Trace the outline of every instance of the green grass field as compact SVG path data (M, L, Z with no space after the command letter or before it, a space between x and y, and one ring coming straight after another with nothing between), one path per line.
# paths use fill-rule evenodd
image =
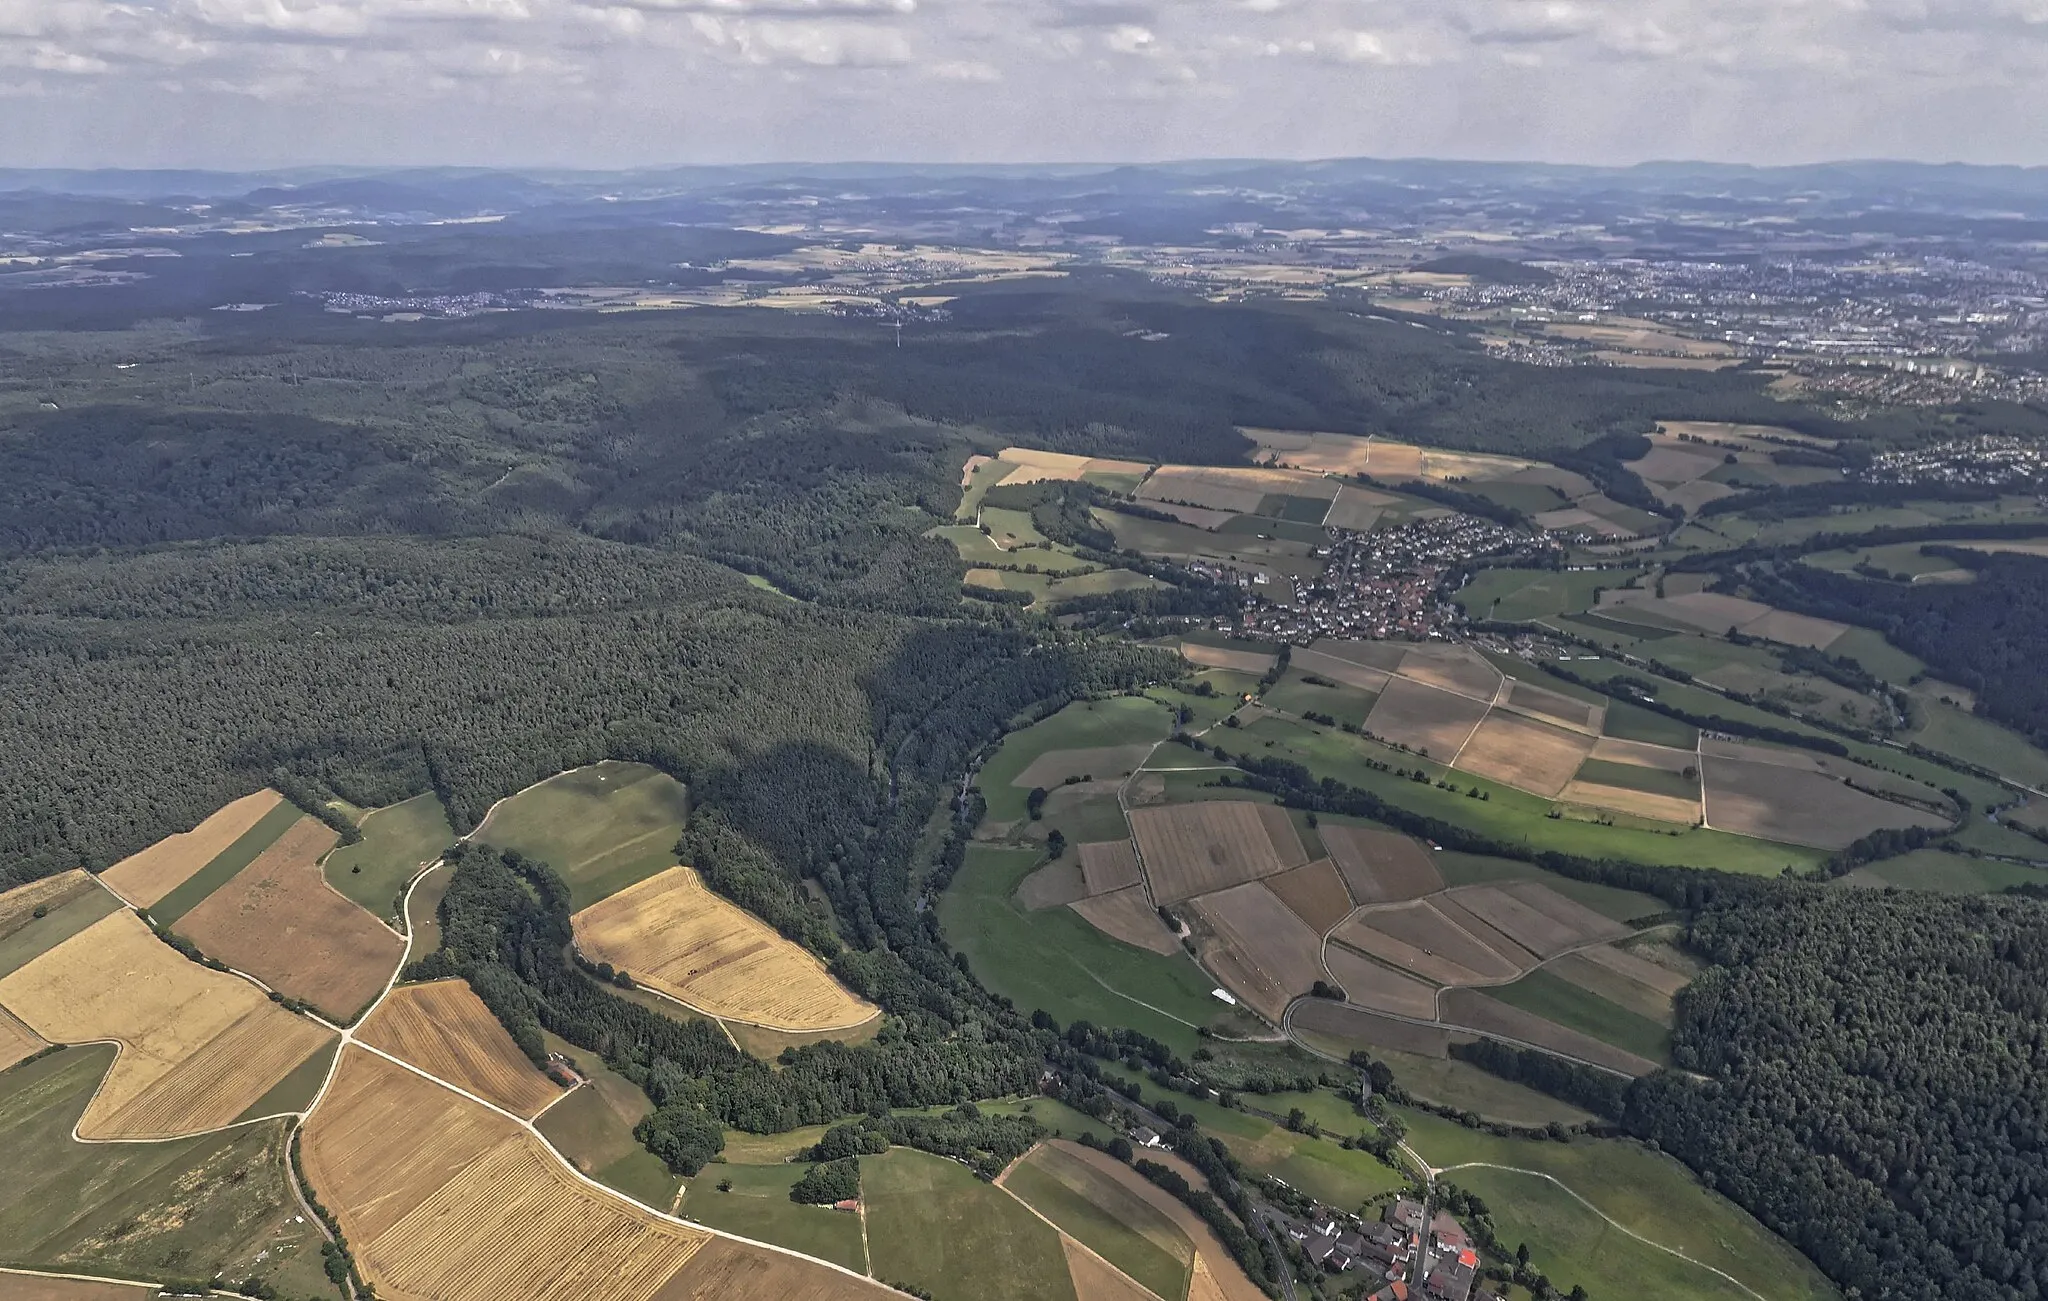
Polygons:
M518 851L551 864L570 884L575 908L583 908L677 863L676 847L689 813L687 788L668 775L644 764L607 761L552 777L498 804L474 835L480 842Z
M1570 1144L1498 1138L1425 1113L1403 1110L1410 1145L1438 1169L1479 1161L1549 1175L1634 1232L1730 1274L1771 1301L1830 1301L1838 1295L1813 1265L1734 1204L1704 1188L1678 1162L1621 1140L1574 1139ZM1486 1198L1504 1244L1529 1243L1535 1263L1563 1288L1581 1282L1598 1297L1708 1298L1733 1301L1744 1295L1712 1275L1615 1233L1548 1182L1486 1169L1455 1169L1443 1177Z
M1010 733L983 765L975 781L987 801L989 819L1003 823L1025 818L1028 790L1011 784L1032 762L1049 751L1127 745L1162 740L1172 732L1172 715L1160 702L1146 697L1121 696L1103 700L1075 702L1029 727Z
M1628 587L1643 571L1634 569L1567 572L1559 569L1482 569L1454 598L1471 617L1517 622L1552 618L1589 609L1596 603L1598 590Z
M1057 1232L1003 1191L981 1181L960 1164L907 1148L896 1148L881 1157L863 1158L861 1171L874 1278L920 1286L939 1301L1074 1301L1075 1293Z
M1668 1061L1671 1033L1666 1026L1590 992L1540 968L1507 985L1486 988L1484 994L1658 1063Z
M1009 550L973 525L950 525L932 529L927 536L939 537L952 543L965 563L971 566L992 565L1036 565L1044 570L1060 573L1092 569L1093 565L1068 551L1035 547L1024 550Z
M355 845L337 847L326 859L322 869L330 885L374 914L387 917L395 914L394 904L407 880L423 862L430 862L457 839L437 795L429 791L401 803L370 812L359 823L364 838Z
M1433 1057L1365 1044L1367 1051L1394 1071L1397 1082L1412 1095L1438 1105L1472 1111L1487 1120L1532 1127L1556 1122L1568 1126L1592 1121L1592 1114L1454 1059ZM1340 1056L1347 1055L1356 1045L1304 1035L1316 1048Z
M1879 633L1870 628L1852 627L1828 647L1828 653L1849 658L1860 664L1868 672L1895 685L1904 685L1927 667L1920 660L1890 643Z
M43 918L33 919L16 931L0 939L0 977L4 977L122 907L120 901L110 892L102 888L96 888L50 911Z
M1698 743L1698 729L1687 723L1628 702L1609 698L1606 702L1606 711L1603 733L1613 737L1682 749L1695 749ZM1540 685L1551 686L1549 680Z
M1291 759L1307 766L1315 774L1369 790L1401 808L1451 821L1532 852L1550 850L1594 856L1613 856L1656 865L1710 866L1736 872L1773 876L1787 866L1804 869L1820 860L1818 851L1698 828L1672 833L1548 817L1552 802L1462 772L1452 775L1456 790L1445 790L1368 768L1362 760L1369 755L1399 767L1413 768L1422 761L1366 739L1266 714L1222 741L1227 749ZM1475 786L1490 795L1486 801L1467 797L1464 790Z
M1974 814L1965 828L1953 838L1962 849L2032 861L2048 861L2048 845L2013 827Z
M1956 707L1942 704L1937 697L1922 694L1918 703L1922 724L1908 735L1909 739L1933 750L1985 767L2019 782L2038 787L2048 785L2048 754L2027 742L2023 737L1997 724Z
M963 492L962 501L956 509L955 518L959 520L972 521L986 493L1017 467L1013 463L991 460L976 467L969 477Z
M264 1117L303 1112L312 1104L324 1084L341 1042L338 1037L326 1047L314 1053L276 1084L237 1118L238 1122Z
M152 917L164 924L173 923L250 864L305 815L295 805L283 800L246 832L191 877L179 885L149 910Z
M584 1050L551 1033L542 1032L547 1049L572 1059L589 1082L547 1109L536 1124L542 1135L582 1172L660 1210L667 1210L680 1181L633 1137L632 1127L655 1108L638 1086L610 1069L596 1053Z
M1579 780L1610 786L1695 800L1700 797L1700 785L1697 777L1690 778L1667 770L1589 758L1576 773Z
M939 918L950 942L967 957L973 972L991 991L1010 997L1021 1010L1044 1009L1063 1024L1078 1019L1141 1030L1187 1054L1200 1044L1195 1028L1213 1021L1224 1008L1208 994L1214 984L1188 956L1161 956L1112 940L1065 907L1027 913L1011 899L1017 885L1040 861L1033 851L970 846L964 866L938 901Z
M1851 573L1859 563L1869 563L1889 573L1902 573L1917 579L1936 574L1969 576L1969 571L1945 558L1920 554L1926 543L1910 542L1814 553L1801 557L1802 563L1839 573Z
M1377 694L1341 684L1325 685L1327 681L1310 683L1304 670L1290 668L1275 685L1261 696L1261 704L1269 708L1297 715L1313 712L1330 715L1344 722L1361 724L1379 698Z
M1176 1224L1149 1203L1104 1174L1055 1147L1043 1147L1015 1165L1004 1175L1003 1187L1164 1301L1182 1301L1191 1279L1194 1246Z
M6 1153L7 1178L0 1181L0 1264L143 1279L272 1276L304 1295L320 1280L317 1228L294 1221L299 1209L286 1182L284 1124L274 1122L163 1143L80 1144L68 1136L115 1055L110 1045L71 1048L0 1074L0 1150Z
M2048 884L2048 870L1934 849L1923 849L1896 858L1884 859L1857 869L1842 880L1850 886L1891 886L1953 894L1993 893L2019 884Z
M867 1269L859 1215L826 1207L798 1204L789 1200L789 1191L810 1167L800 1163L753 1165L713 1163L688 1182L679 1215L702 1224L825 1259L862 1273ZM720 1192L717 1185L730 1180L730 1191ZM878 1158L862 1158L863 1170Z

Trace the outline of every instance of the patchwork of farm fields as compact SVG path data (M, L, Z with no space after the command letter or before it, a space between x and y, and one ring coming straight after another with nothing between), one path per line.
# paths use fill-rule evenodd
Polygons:
M515 1114L530 1118L556 1099L562 1090L523 1054L500 1023L465 982L453 979L396 988L365 1022L357 1036L359 1042L386 1052Z
M554 776L498 803L472 835L481 843L518 851L552 866L570 886L575 907L584 908L675 864L675 848L688 817L688 791L672 777L644 764L607 761Z
M404 886L420 868L457 840L439 798L431 791L395 805L371 811L360 820L361 842L334 849L322 863L328 884L375 915L389 917Z
M281 804L283 798L278 792L266 789L238 799L212 814L191 831L173 835L109 867L101 876L106 884L131 903L146 908L155 906L162 898L226 850Z
M878 1279L915 1285L940 1301L1074 1301L1076 1294L1057 1229L1038 1218L1006 1193L975 1178L963 1165L908 1148L894 1148L883 1156L862 1159L862 1189L873 1274Z

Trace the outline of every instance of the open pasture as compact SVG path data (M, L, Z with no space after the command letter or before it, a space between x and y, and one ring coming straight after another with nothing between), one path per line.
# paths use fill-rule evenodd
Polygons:
M131 913L120 911L101 920L0 980L0 1004L46 1041L70 1044L111 1039L121 1046L116 1061L80 1123L81 1136L98 1139L171 1137L229 1124L332 1037L314 1022L284 1011L247 982L189 961L156 937Z
M550 864L570 885L575 906L582 909L671 865L689 811L687 788L668 775L644 764L606 761L553 776L498 803L472 835L482 843L517 851Z
M1485 991L1491 998L1648 1060L1665 1062L1669 1058L1671 1017L1668 1008L1658 1006L1647 1012L1626 1005L1585 984L1570 980L1547 967L1530 972L1520 980ZM1631 996L1631 1000L1640 1004L1647 1001Z
M1456 768L1548 798L1554 798L1566 787L1594 747L1592 735L1547 723L1498 708L1488 713L1457 755Z
M1261 676L1272 668L1278 657L1269 653L1205 645L1183 640L1179 645L1181 655L1191 663L1206 667L1222 668Z
M174 834L109 867L101 876L105 883L134 905L150 908L228 848L282 802L282 794L266 788L231 802L212 814L191 831Z
M1418 682L1404 675L1389 680L1364 723L1364 730L1374 737L1406 747L1424 756L1447 762L1465 745L1489 710L1489 702Z
M358 825L364 839L355 844L338 847L323 860L323 870L330 885L378 917L390 916L400 891L421 866L432 861L457 839L438 796L430 791L403 802L367 813Z
M1345 918L1353 908L1353 901L1336 866L1330 858L1324 858L1265 879L1264 885L1318 935L1326 933Z
M1347 1056L1350 1050L1357 1047L1406 1053L1421 1058L1444 1060L1451 1042L1468 1042L1475 1036L1454 1033L1436 1025L1418 1025L1413 1022L1380 1015L1364 1007L1324 1000L1306 1000L1293 1009L1290 1019L1291 1028L1312 1043L1338 1057ZM1433 1007L1421 1016L1426 1018L1434 1015Z
M1054 788L1071 778L1110 781L1120 780L1141 765L1153 745L1150 741L1123 745L1072 749L1051 750L1039 755L1011 780L1011 784L1028 790L1035 787Z
M1540 958L1550 958L1571 948L1598 941L1616 939L1628 933L1627 927L1537 882L1525 881L1458 887L1448 897Z
M1140 884L1142 878L1134 846L1129 838L1118 840L1083 844L1078 847L1078 855L1088 896L1100 895Z
M1503 679L1502 673L1474 649L1463 645L1422 644L1411 647L1402 658L1398 671L1402 677L1488 702L1495 699Z
M1389 671L1339 656L1323 649L1321 642L1315 647L1294 650L1289 658L1292 669L1317 675L1365 692L1376 693L1385 687L1391 675Z
M1073 702L1046 718L1008 734L980 768L975 784L988 802L988 818L994 822L1018 822L1025 818L1028 788L1017 780L1032 763L1049 752L1121 747L1165 739L1170 731L1170 715L1159 701L1146 697L1121 696L1104 700Z
M920 1286L940 1301L1074 1301L1075 1295L1058 1231L1002 1190L977 1179L963 1165L909 1148L896 1147L883 1156L862 1159L862 1177L873 1277Z
M383 988L405 954L404 939L326 884L318 859L336 844L336 833L323 823L306 817L298 822L249 865L181 918L176 929L209 955L254 976L286 996L312 1003L336 1020L351 1021Z
M1245 801L1215 800L1174 806L1132 810L1130 820L1155 900L1164 905L1271 875L1306 862L1308 858L1284 809Z
M1070 856L1047 863L1034 871L1019 884L1016 901L1028 910L1037 911L1066 905L1089 897L1091 893L1082 865Z
M1651 618L1653 626L1663 624L1718 635L1733 628L1748 636L1815 649L1827 649L1850 630L1846 624L1780 610L1745 598L1707 592L1660 598L1637 588L1604 592L1599 609L1605 615L1626 619L1639 615Z
M1392 965L1403 968L1440 985L1483 984L1511 979L1533 965L1534 959L1518 947L1493 948L1457 925L1426 900L1409 904L1363 911L1337 930L1331 938Z
M867 1267L859 1215L827 1206L792 1202L789 1193L810 1167L802 1161L749 1164L726 1161L715 1164L684 1184L682 1201L675 1214L691 1222L824 1259L859 1273Z
M1097 930L1114 939L1163 956L1177 954L1181 947L1178 938L1167 928L1140 885L1073 902L1069 907Z
M1707 823L1711 826L1774 841L1837 850L1877 828L1943 827L1948 821L1929 812L1866 795L1833 776L1805 767L1753 758L1740 759L1709 753L1701 759Z
M1202 945L1205 964L1233 994L1268 1020L1277 1022L1288 1001L1307 993L1321 976L1321 935L1292 912L1263 882L1252 882L1194 899L1188 908L1210 933L1211 943Z
M1466 1028L1485 1035L1536 1046L1639 1078L1659 1068L1659 1062L1630 1051L1474 989L1452 988L1442 995L1442 1018L1449 1026Z
M1437 1005L1437 986L1384 965L1335 943L1324 947L1323 961L1336 985L1344 992L1347 1002L1371 1010L1424 1019L1435 1018ZM1306 1006L1314 1006L1323 1000L1313 1000Z
M678 866L628 888L573 916L576 943L586 955L628 971L636 980L705 1013L780 1030L799 1031L851 1028L877 1016L877 1008L840 987L817 958L705 886L693 868Z
M1444 882L1426 849L1413 838L1397 832L1325 821L1317 829L1351 896L1361 904L1393 902L1416 898L1443 889Z
M1579 699L1517 679L1511 685L1504 704L1509 707L1576 730L1584 731L1597 737L1601 730L1604 712L1603 705Z
M1079 1155L1100 1156L1078 1144L1055 1140L1041 1145L1005 1171L997 1183L1161 1301L1180 1301L1187 1293L1196 1247L1176 1223L1107 1167ZM1080 1301L1090 1301L1090 1292L1080 1286L1081 1274L1075 1274Z
M650 1301L711 1236L657 1216L575 1179L541 1142L508 1118L371 1053L347 1050L329 1092L306 1126L303 1157L308 1178L342 1223L365 1275L384 1293L449 1301L489 1301L515 1294L530 1301Z
M1684 978L1617 948L1603 947L1566 955L1547 965L1543 970L1599 998L1669 1028L1673 1015L1674 981L1682 989Z
M74 869L19 886L0 895L0 940L13 935L86 894L100 890L92 876L82 869ZM44 916L37 917L39 909Z
M464 981L453 979L396 988L368 1019L357 1035L363 1043L388 1053L518 1115L531 1118L559 1096L561 1089L522 1053L502 1025Z

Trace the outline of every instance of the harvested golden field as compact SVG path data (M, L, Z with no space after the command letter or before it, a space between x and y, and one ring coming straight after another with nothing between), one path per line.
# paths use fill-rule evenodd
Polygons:
M124 1284L84 1280L40 1277L32 1275L0 1272L0 1293L9 1301L154 1301L158 1290L154 1285Z
M162 1138L215 1128L231 1122L333 1036L314 1022L284 1011L248 982L189 961L158 939L133 913L123 911L106 917L0 981L0 1003L46 1041L66 1043L112 1040L120 1045L114 1065L78 1125L80 1135L94 1139Z
M1448 1024L1534 1045L1635 1076L1648 1075L1659 1068L1656 1063L1471 989L1450 989L1443 994L1443 1020Z
M35 919L36 909L54 911L75 899L98 888L90 874L81 869L74 869L19 886L0 895L0 939L13 934Z
M1132 886L1111 893L1074 902L1069 907L1099 931L1115 939L1161 955L1172 955L1180 950L1179 939L1167 928L1141 886Z
M1135 848L1129 839L1088 843L1078 846L1078 856L1084 878L1086 896L1094 896L1140 884L1142 878Z
M454 979L396 988L368 1019L357 1035L363 1043L384 1051L518 1115L530 1118L558 1097L562 1090L521 1052L502 1025L464 981Z
M1321 935L1298 917L1261 882L1253 882L1192 900L1188 908L1210 934L1201 946L1205 963L1231 992L1264 1017L1276 1023L1292 998L1307 994L1321 976Z
M41 1051L46 1045L43 1039L0 1007L0 1072Z
M1588 908L1538 882L1517 881L1500 884L1461 887L1450 892L1450 898L1539 957L1548 958L1581 944L1619 938L1629 932L1627 927Z
M1389 674L1399 669L1411 647L1409 643L1396 641L1326 639L1318 639L1309 649L1316 653L1363 667L1377 669Z
M1421 897L1442 889L1445 885L1426 849L1411 837L1390 831L1325 822L1317 830L1352 897L1362 904L1393 902Z
M1537 715L1565 726L1598 735L1601 729L1604 707L1518 680L1511 685L1505 704L1513 708Z
M1343 486L1325 517L1324 527L1363 532L1370 531L1385 512L1386 496L1347 484Z
M847 1028L870 1020L879 1010L841 987L818 959L742 909L710 891L691 867L678 866L630 887L578 913L573 920L577 944L589 957L625 969L638 981L710 1015L791 1031Z
M140 907L152 907L230 846L283 800L282 794L266 788L236 800L212 814L191 831L175 834L113 865L102 874L102 879L125 899Z
M1332 944L1324 949L1324 962L1334 981L1345 993L1347 1002L1374 1010L1424 1019L1435 1018L1437 991L1436 985L1397 971L1338 945Z
M1163 905L1223 889L1303 864L1307 858L1283 808L1244 801L1209 801L1192 804L1132 810L1130 820L1155 899Z
M1168 465L1155 470L1138 491L1139 499L1182 503L1211 509L1243 514L1256 513L1266 496L1280 494L1330 501L1337 495L1339 484L1316 473L1266 468L1189 466Z
M1018 447L1005 448L997 459L1016 466L1001 482L1007 485L1023 484L1050 480L1075 481L1090 473L1146 475L1152 468L1149 463L1040 451Z
M1035 787L1056 788L1073 776L1086 780L1115 781L1125 777L1140 765L1152 749L1152 743L1137 743L1128 745L1054 750L1039 755L1013 779L1011 785L1028 790Z
M1496 983L1514 978L1534 965L1532 960L1518 949L1497 950L1458 925L1425 900L1412 904L1363 912L1334 932L1332 939L1441 985Z
M1277 656L1267 653L1209 646L1183 641L1180 645L1180 654L1190 662L1201 666L1219 668L1258 675L1262 675L1271 669L1276 662Z
M1653 445L1645 456L1627 464L1640 477L1647 481L1670 486L1688 483L1700 478L1723 465L1724 454L1706 449L1690 450L1697 445L1681 444L1674 439L1653 438Z
M1465 744L1490 709L1487 701L1421 683L1403 675L1388 681L1363 726L1365 733L1388 742L1403 745L1422 755L1447 764Z
M1558 795L1568 784L1593 749L1594 739L1591 735L1542 722L1511 712L1496 710L1488 714L1464 746L1457 759L1456 768L1550 799Z
M1028 910L1037 911L1065 905L1088 897L1095 892L1088 888L1083 867L1071 858L1063 858L1046 864L1034 870L1019 883L1016 893L1017 901Z
M1680 774L1687 768L1697 768L1700 759L1695 751L1603 736L1596 744L1591 755L1593 759L1659 769Z
M1637 610L1654 617L1691 627L1711 635L1723 635L1732 627L1746 635L1814 649L1825 649L1848 631L1846 624L1780 610L1748 599L1707 592L1659 598L1646 591L1623 589L1603 593L1599 609L1621 608L1618 617L1627 618L1626 611Z
M318 820L303 818L249 865L178 920L176 929L208 954L290 996L311 1003L338 1020L350 1020L381 992L405 954L405 940L326 883L318 860L338 842L336 833Z
M1388 671L1348 660L1315 648L1294 650L1290 658L1290 665L1306 673L1312 673L1346 685L1370 692L1377 692L1384 688L1391 676Z
M1352 910L1353 902L1333 861L1326 858L1267 878L1264 883L1292 912L1318 934L1326 933L1344 919Z
M1504 675L1481 655L1464 645L1414 645L1402 659L1399 670L1401 676L1490 703L1498 694Z
M656 1292L651 1301L875 1301L904 1295L883 1285L822 1265L749 1243L714 1237L692 1255L686 1265Z
M1599 784L1574 779L1556 796L1561 803L1581 805L1684 825L1696 823L1702 817L1702 806L1698 801L1667 795Z
M648 1301L711 1237L705 1232L669 1222L574 1177L540 1141L509 1119L370 1052L348 1050L327 1096L308 1121L302 1155L309 1180L341 1221L365 1275L385 1296L443 1301L495 1301L515 1295L523 1301Z

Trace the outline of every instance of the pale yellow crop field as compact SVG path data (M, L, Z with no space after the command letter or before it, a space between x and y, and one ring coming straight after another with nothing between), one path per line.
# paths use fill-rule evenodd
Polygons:
M153 906L224 851L282 801L282 794L266 788L236 800L216 811L191 831L174 834L106 869L101 878L128 902L146 909Z

